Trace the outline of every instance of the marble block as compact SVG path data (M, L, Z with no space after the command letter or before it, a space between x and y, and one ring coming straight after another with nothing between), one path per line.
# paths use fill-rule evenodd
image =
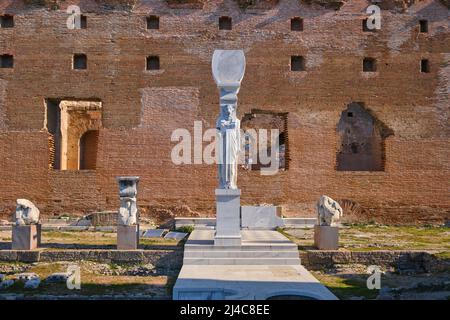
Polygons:
M241 246L240 218L240 197L241 193L240 189L216 189L216 230L214 242L215 246Z
M139 225L133 225L129 226L125 225L118 225L117 228L117 249L120 250L134 250L138 248L139 240Z
M175 232L169 232L163 237L166 239L170 239L181 240L185 238L188 234L189 233Z
M271 230L284 225L283 219L281 217L281 207L273 206L241 206L241 222L242 228L253 229L267 229Z
M149 230L145 231L142 237L147 238L160 238L162 237L164 233L168 231L167 229L147 229Z
M41 241L41 224L33 224L31 225L14 225L12 228L12 250L32 250L38 248Z
M315 246L320 250L337 250L339 247L339 228L334 226L326 226L314 225L314 242Z

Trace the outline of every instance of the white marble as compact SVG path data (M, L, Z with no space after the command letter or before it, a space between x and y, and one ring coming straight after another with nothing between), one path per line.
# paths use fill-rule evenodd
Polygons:
M166 229L149 229L145 231L142 237L147 238L161 238L165 232L166 233L168 230Z
M212 71L214 79L219 89L220 95L220 113L216 122L217 136L217 154L219 186L216 190L216 226L215 245L219 246L234 245L240 245L241 240L240 229L240 191L237 186L238 162L241 145L240 122L237 118L237 96L245 71L245 56L243 50L215 50L212 59Z
M284 226L284 223L280 213L280 207L272 206L241 206L241 224L242 228L253 229L275 229Z
M118 224L124 226L132 226L138 224L138 211L136 201L137 189L137 185L139 181L139 177L116 177L119 185L119 189L120 205L118 217Z
M217 136L217 158L219 178L219 188L228 189L237 189L237 169L239 154L241 150L240 121L236 118L237 110L237 96L245 71L245 57L242 50L215 50L212 60L212 72L220 93L220 111L219 116L216 122Z
M214 243L218 246L241 245L240 210L240 189L216 189L216 231Z
M17 199L16 203L15 220L16 225L25 225L38 224L39 222L40 212L38 208L30 201L26 199Z
M309 272L301 266L297 245L278 232L270 230L242 230L242 246L220 247L213 245L214 232L210 230L194 230L185 245L183 265L173 290L173 299L178 300L192 299L199 300L261 300L280 295L292 295L321 300L336 300L337 298Z
M317 204L318 220L318 224L321 226L336 226L339 221L343 215L343 210L339 204L334 200L327 196L322 195L319 200Z
M185 238L188 234L189 233L175 232L169 232L163 237L166 239L172 239L181 240Z

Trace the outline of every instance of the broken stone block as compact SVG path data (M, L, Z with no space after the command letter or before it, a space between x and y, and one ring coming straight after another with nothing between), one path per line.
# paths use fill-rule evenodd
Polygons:
M45 281L51 283L66 283L67 279L70 277L71 273L69 272L61 272L57 273L54 273L47 277Z
M14 284L14 280L10 279L2 281L0 283L0 290L2 289L6 289L10 287Z
M35 273L21 273L15 276L18 281L23 281L25 282L32 279L39 278L39 276Z
M143 237L146 238L161 238L165 232L166 233L169 230L165 229L148 229L148 230L144 232Z
M117 249L120 250L135 250L138 248L139 240L139 225L129 225L131 226L123 225L118 225L117 228Z
M188 234L189 233L175 232L168 232L165 236L164 238L167 239L172 239L181 240L185 238Z
M34 224L32 225L14 225L12 228L12 250L32 250L38 248L40 244L41 240L41 224Z
M25 282L24 287L26 289L37 289L39 286L41 281L39 277L35 278L33 278Z

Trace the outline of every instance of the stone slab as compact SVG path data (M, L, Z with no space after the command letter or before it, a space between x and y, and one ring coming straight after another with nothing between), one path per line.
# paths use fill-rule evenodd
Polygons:
M229 265L225 266L217 265L184 265L182 268L173 290L173 300L265 300L272 297L290 295L304 297L305 299L326 300L337 300L337 298L310 273L302 265L282 265L278 266L268 265Z
M185 238L188 234L189 233L175 232L169 232L163 237L166 239L172 239L181 240Z
M337 250L339 247L339 227L314 225L314 245L320 250Z
M195 226L196 229L205 228L210 229L215 227L216 223L216 219L214 218L207 218L187 217L177 217L179 218L175 218L175 228L177 229L184 226Z
M273 230L284 225L283 219L281 217L281 207L273 206L241 206L241 224L242 228L251 229L266 229Z
M37 248L41 241L41 235L40 237L41 229L41 225L22 225L18 226L14 225L12 229L12 250L32 250Z
M117 228L117 249L120 250L135 250L138 248L139 240L139 226L137 225L128 226L118 225Z
M142 236L142 237L147 238L160 238L162 237L164 233L168 231L167 229L150 229L146 230Z
M217 246L226 246L230 245L235 246L241 244L240 221L240 197L241 193L240 189L216 189L216 232L214 240L214 244Z

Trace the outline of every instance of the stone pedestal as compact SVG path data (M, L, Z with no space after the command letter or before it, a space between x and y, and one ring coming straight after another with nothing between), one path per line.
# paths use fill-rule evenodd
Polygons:
M33 225L14 225L12 229L12 250L32 250L38 248L41 242L41 224L35 224Z
M339 247L339 228L331 226L326 226L314 225L314 245L320 250L337 250Z
M133 225L129 226L123 225L118 225L117 228L117 249L120 250L135 250L138 248L139 240L139 225Z
M216 230L214 242L215 246L241 246L240 218L240 197L241 193L240 189L216 189Z

